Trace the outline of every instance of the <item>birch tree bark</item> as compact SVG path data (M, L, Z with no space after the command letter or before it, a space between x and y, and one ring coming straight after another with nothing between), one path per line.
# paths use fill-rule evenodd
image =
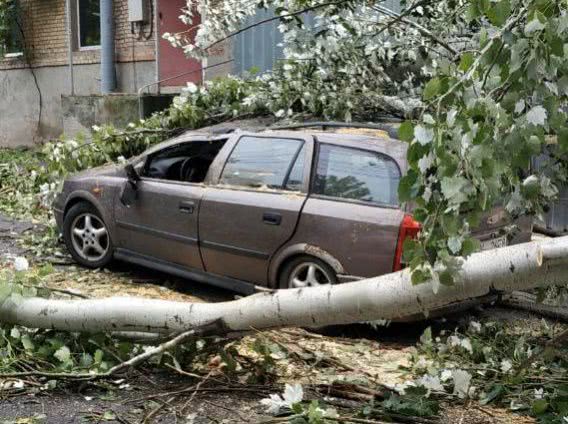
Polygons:
M7 300L0 308L0 322L17 324L33 328L53 328L61 330L93 332L111 331L161 333L179 333L220 320L227 331L242 331L290 326L317 326L342 324L383 319L396 319L442 307L457 302L486 295L494 291L510 291L565 284L568 280L568 236L543 242L533 242L474 254L465 261L456 284L452 286L441 286L435 294L431 282L413 286L409 272L404 271L340 285L284 290L272 293L261 293L234 301L218 303L189 303L129 298L114 298L90 300L54 300L38 298L27 298L17 303Z

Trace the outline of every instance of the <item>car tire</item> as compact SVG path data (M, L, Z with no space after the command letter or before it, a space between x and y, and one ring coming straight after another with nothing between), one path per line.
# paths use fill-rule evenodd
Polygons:
M109 264L113 257L113 244L107 226L98 210L92 204L85 202L81 202L71 207L64 217L63 230L63 235L64 241L73 259L79 264L92 269L101 268Z
M338 281L336 273L333 268L323 261L317 258L305 255L294 258L286 263L282 269L279 278L279 288L283 289L294 288L299 288L316 286L328 284L337 284Z

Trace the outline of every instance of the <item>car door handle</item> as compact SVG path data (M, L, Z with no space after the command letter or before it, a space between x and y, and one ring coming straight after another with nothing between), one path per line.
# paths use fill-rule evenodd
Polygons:
M191 201L181 201L179 204L179 210L183 213L189 214L193 214L195 209L195 202Z
M263 221L265 224L272 225L280 225L282 221L282 215L278 213L273 213L267 212L263 214Z

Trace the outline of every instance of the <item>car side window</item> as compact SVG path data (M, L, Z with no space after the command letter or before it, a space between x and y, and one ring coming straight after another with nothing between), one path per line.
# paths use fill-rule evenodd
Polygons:
M245 136L240 139L229 157L221 176L220 183L229 185L256 188L283 189L294 170L293 165L304 144L303 140L278 138L266 138Z
M306 150L305 146L302 146L301 150L300 150L286 181L285 189L292 191L301 191L303 186L304 180L304 170L306 158Z
M193 141L179 144L157 152L148 158L142 171L142 176L155 179L194 183L200 183L204 181L210 166L219 152L226 140L221 140L207 141Z
M313 193L331 197L394 206L398 205L398 187L401 177L400 171L394 160L385 155L375 152L333 145L323 144L319 146L319 152L315 178L313 185Z

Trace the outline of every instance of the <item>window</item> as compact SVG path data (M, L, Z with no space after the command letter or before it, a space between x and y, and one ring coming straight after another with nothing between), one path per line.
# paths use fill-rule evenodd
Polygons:
M100 0L77 0L77 11L78 45L79 49L85 49L100 47Z
M20 13L19 1L14 1L11 5L9 10L7 19L8 27L6 30L6 36L4 46L0 45L2 51L0 52L6 57L11 57L20 56L23 51L23 36L22 32L23 30Z
M316 173L313 189L314 193L326 196L360 201L378 204L398 205L397 191L401 175L398 167L394 161L386 156L374 152L323 144L320 148Z
M194 183L202 183L206 177L211 164L224 144L226 140L217 140L215 141L193 141L173 146L157 152L149 157L145 164L142 172L142 176L155 179Z
M298 171L294 171L293 166L304 144L303 140L269 138L243 137L239 141L226 164L221 177L221 183L224 184L256 188L282 189L286 186L290 176L295 172L297 179Z

